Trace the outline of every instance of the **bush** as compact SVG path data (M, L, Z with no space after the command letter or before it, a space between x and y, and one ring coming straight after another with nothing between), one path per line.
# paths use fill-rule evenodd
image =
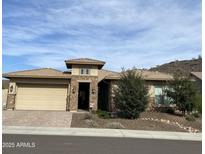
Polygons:
M108 123L106 126L106 128L119 129L124 129L125 127L119 122L110 122L112 123Z
M188 115L184 118L188 121L195 121L195 119L193 115Z
M174 80L171 80L169 83L169 89L166 89L165 92L167 96L171 101L170 103L175 104L176 104L176 107L181 111L184 116L186 111L189 112L193 111L194 106L194 102L193 99L195 98L196 94L196 89L194 85L193 81L191 81L189 77L187 77L181 73L179 72L175 74L174 75Z
M167 113L171 114L175 114L175 109L172 107L157 107L154 109L158 112Z
M95 114L97 114L99 118L107 119L111 117L109 112L100 110L99 110L95 112L97 113Z
M167 108L165 112L171 114L175 114L175 109L173 108Z
M148 102L148 91L146 87L145 86L144 81L141 76L141 74L137 74L136 71L133 70L123 71L122 74L121 78L117 83L117 87L118 88L114 89L115 97L114 96L115 106L116 108L119 113L118 115L120 115L125 118L134 119L139 117L140 113L144 111Z
M199 113L195 112L191 114L196 118L199 118Z
M194 108L200 113L202 113L202 95L199 93L197 93L194 99L195 104Z

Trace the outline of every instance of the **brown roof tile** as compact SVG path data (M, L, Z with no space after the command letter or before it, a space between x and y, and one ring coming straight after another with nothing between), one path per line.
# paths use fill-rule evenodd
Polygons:
M61 72L61 71L55 69L49 68L40 68L42 69L38 69L28 70L20 71L8 73L3 74L3 77L7 78L16 77L35 78L70 78L71 76L70 74Z
M120 74L121 73L112 71L101 69L103 70L99 70L98 75L98 81L100 81L104 79L119 79L120 75Z
M156 71L140 70L136 70L138 69L134 70L137 71L135 72L141 74L143 79L146 80L162 81L172 80L173 78L173 76L169 74L163 73ZM114 72L113 72L111 73L106 73L108 74L104 73L107 74L103 76L106 76L103 78L108 79L114 79L112 80L116 79L114 80L120 79L120 75L122 74Z
M104 66L105 62L103 61L93 59L87 58L78 58L80 59L75 59L65 60L65 62L68 68L71 68L73 64L78 64L83 65L81 64L86 65L98 65L99 68L102 68Z
M191 74L198 78L198 79L202 80L202 72L191 72Z

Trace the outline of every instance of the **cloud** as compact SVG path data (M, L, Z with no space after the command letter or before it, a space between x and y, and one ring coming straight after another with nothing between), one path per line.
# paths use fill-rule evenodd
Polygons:
M174 0L149 0L145 1L125 0L103 0L99 1L93 0L77 0L63 1L54 0L16 1L8 0L3 3L3 55L12 56L24 56L27 60L27 65L48 67L65 68L63 60L71 58L87 57L101 59L107 62L107 68L118 70L123 66L127 68L132 66L141 67L149 67L169 61L177 59L183 59L195 57L201 53L201 1L197 0L193 2L189 0L182 1Z

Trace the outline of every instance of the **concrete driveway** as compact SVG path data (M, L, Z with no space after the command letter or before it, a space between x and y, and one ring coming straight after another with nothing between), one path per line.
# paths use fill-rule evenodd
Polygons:
M2 120L3 126L23 126L42 127L65 127L69 128L71 124L72 118L72 114L71 112L59 111L2 111Z

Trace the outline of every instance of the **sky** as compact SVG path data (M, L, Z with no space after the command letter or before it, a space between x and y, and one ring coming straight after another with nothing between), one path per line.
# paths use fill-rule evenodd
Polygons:
M49 67L61 70L66 70L64 60L78 58L92 58L102 60L106 62L104 68L116 71L120 71L122 67L127 68L148 68L175 60L191 59L201 54L202 48L201 36L202 30L201 0L107 0L3 0L3 24L2 28L3 34L3 73L20 70Z

